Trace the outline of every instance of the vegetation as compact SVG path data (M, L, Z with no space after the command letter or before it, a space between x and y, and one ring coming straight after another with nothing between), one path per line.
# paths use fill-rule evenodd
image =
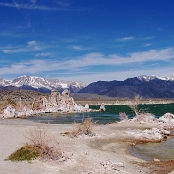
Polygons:
M135 114L137 117L140 113L140 109L139 111L138 106L140 103L141 97L138 93L138 95L136 95L134 100L130 102L129 106Z
M16 105L16 101L12 100L11 98L7 98L6 102L7 100L7 104L9 104L15 106Z
M5 101L0 103L0 110L3 110L3 108L10 104L11 105L16 106L16 101L10 98L7 98Z
M36 147L27 145L23 147L22 147L10 155L7 160L16 161L22 161L26 160L29 161L34 159L38 157L40 153Z
M37 158L41 159L42 160L66 160L66 158L60 148L59 144L55 139L55 138L50 135L46 129L39 127L41 126L36 126L36 127L28 132L26 138L29 140L30 144L23 147L22 147L15 152L9 156L8 160L16 161L31 160Z
M92 126L96 123L92 122L92 118L90 117L86 119L80 124L76 124L77 129L71 132L71 136L75 137L81 135L86 135L93 136L94 134L92 131Z

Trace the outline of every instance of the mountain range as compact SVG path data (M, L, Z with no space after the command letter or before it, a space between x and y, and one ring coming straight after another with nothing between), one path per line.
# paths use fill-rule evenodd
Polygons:
M55 79L45 79L40 77L28 76L24 75L13 80L7 80L0 78L0 89L7 90L21 89L28 90L34 90L34 91L47 93L51 91L52 89L56 89L60 92L61 92L65 89L68 89L70 92L75 93L82 89L82 88L86 87L86 84L82 82L68 81L59 80Z
M132 78L129 78L123 81L116 81L118 80L110 81L98 81L90 84L84 88L79 91L79 93L91 93L101 95L106 95L111 97L126 98L133 98L138 94L144 98L174 98L174 77L168 78L170 77L159 77L154 75L150 76L147 76L143 75L145 76L140 76Z
M130 78L129 78L123 81L119 81L115 80L111 81L100 81L94 82L86 86L86 84L82 82L71 81L67 81L54 79L45 79L40 77L28 76L24 75L13 80L7 80L0 78L0 89L5 90L15 90L19 89L28 90L33 90L39 92L45 93L49 93L52 89L57 89L61 93L64 89L68 89L71 93L79 93L94 94L103 95L111 97L126 98L133 98L138 94L144 98L174 98L174 77L168 78L170 77L161 77L153 75L151 76L145 76L147 75Z

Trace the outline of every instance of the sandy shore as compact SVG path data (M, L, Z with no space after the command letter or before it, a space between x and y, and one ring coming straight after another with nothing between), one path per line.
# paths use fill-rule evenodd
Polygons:
M69 159L66 161L58 164L50 161L45 162L37 160L32 161L31 163L27 162L13 162L5 160L8 156L16 150L24 145L28 140L24 137L27 135L27 131L32 129L36 124L27 120L23 119L1 119L0 122L0 174L9 174L13 173L17 174L21 174L25 173L30 174L81 174L88 174L92 173L96 174L105 173L109 174L116 173L129 173L133 174L146 173L150 173L148 168L137 165L137 162L145 162L140 159L130 155L127 147L132 140L131 134L126 133L131 130L135 131L151 127L154 125L147 125L135 123L117 123L105 125L96 125L93 127L93 131L97 136L89 137L85 136L76 138L72 138L66 135L64 137L61 133L70 132L77 127L74 125L59 125L41 124L42 127L46 128L47 131L57 139L60 144L62 150ZM117 165L120 164L121 166L116 168L119 170L115 170L113 166Z

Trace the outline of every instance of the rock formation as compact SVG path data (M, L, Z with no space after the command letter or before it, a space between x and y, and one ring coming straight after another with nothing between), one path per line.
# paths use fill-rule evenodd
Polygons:
M96 111L89 108L89 105L81 106L83 105L77 105L72 97L69 96L69 92L66 88L61 94L56 90L52 90L50 96L47 98L44 96L38 98L34 100L32 104L32 108L27 108L27 107L23 105L21 99L19 104L20 106L20 110L16 110L14 106L9 105L4 109L3 118L12 117L27 116L50 112L50 113L65 112L73 113L74 112L87 112Z
M153 128L151 129L147 129L138 133L132 133L128 131L130 133L134 136L137 141L148 142L159 142L163 140L165 138L170 135L170 130L173 129L174 129L174 115L170 113L167 113L162 116L158 119L153 115L148 113L144 113L136 116L132 119L128 120L123 120L122 122L126 121L138 123L143 124L147 123L150 124L150 123L153 124Z
M56 91L58 90L53 90L52 89L51 94L48 99L45 97L41 97L35 100L32 105L33 106L33 110L37 110L39 109L43 111L44 112L88 112L93 110L89 109L89 106L85 105L86 106L77 105L72 97L69 96L69 92L68 90L64 90L61 95Z
M103 112L106 111L105 107L106 106L102 103L100 107L99 111Z
M11 117L17 117L17 113L15 108L11 105L7 105L4 109L4 112L2 117L4 118Z

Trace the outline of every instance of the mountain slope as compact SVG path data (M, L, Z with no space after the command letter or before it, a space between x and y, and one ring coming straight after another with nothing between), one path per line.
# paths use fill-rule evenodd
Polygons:
M78 91L86 86L86 84L82 82L65 81L61 80L53 79L46 79L39 77L28 76L24 75L24 76L19 77L13 80L5 80L1 78L0 81L0 89L4 89L16 87L16 88L28 90L32 90L40 92L50 92L50 90L55 89L56 89L60 92L61 92L65 89L69 89L71 93L75 92L79 92Z
M116 80L108 82L104 81L100 81L89 84L88 86L79 91L79 93L91 93L101 95L106 95L111 97L128 98L133 98L138 94L142 96L144 98L174 98L174 78L163 78L156 76L138 76L140 77L129 78L123 81L116 81Z

